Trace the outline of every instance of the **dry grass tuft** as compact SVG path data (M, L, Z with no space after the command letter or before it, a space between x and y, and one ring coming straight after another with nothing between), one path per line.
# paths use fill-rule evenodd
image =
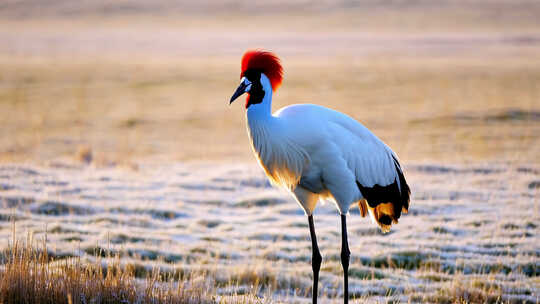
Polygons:
M472 280L468 281L458 276L451 282L439 289L436 294L428 299L423 299L430 302L443 303L510 303L510 301L503 301L502 287L493 282L486 281L482 279Z
M112 258L113 263L107 263L99 258L93 262L82 262L80 258L72 258L61 260L57 260L49 254L44 243L42 250L37 249L28 242L24 243L15 240L10 247L3 251L2 256L3 267L0 271L0 303L56 303L60 304L77 303L213 303L218 301L214 288L208 284L210 280L193 277L180 278L181 282L170 280L157 269L148 274L146 278L142 280L136 279L133 267L123 267L118 257ZM261 302L256 296L234 294L228 298L221 299L220 303L244 303Z

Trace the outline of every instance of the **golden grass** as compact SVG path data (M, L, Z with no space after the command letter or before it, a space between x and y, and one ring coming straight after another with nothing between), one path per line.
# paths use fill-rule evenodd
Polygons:
M93 63L43 62L26 63L2 61L0 72L0 118L4 126L0 131L0 161L48 160L68 156L81 159L80 147L91 149L95 163L126 162L145 156L168 160L243 160L252 158L245 130L242 99L229 107L226 101L236 85L238 72L237 58L224 57L222 61L197 59L179 60L167 64ZM535 160L538 150L538 101L540 97L540 61L515 59L495 61L477 59L461 60L375 59L331 58L326 63L293 57L283 57L286 75L284 84L275 96L274 109L293 103L310 102L321 104L347 113L362 122L395 149L403 159L412 161L444 159L451 162L504 160L522 162Z
M45 241L36 250L31 241L23 242L15 240L11 246L2 251L2 267L0 271L0 303L112 303L264 303L256 294L261 284L276 286L277 282L275 278L266 276L254 269L239 269L227 274L226 282L215 277L210 277L203 271L164 273L157 268L148 273L144 279L135 278L136 266L129 264L121 264L118 256L102 259L98 257L94 262L73 258L63 259L49 255ZM240 284L248 284L252 287L247 294L233 292L225 296L218 296L217 287L224 287L232 290Z
M275 268L271 262L257 259L245 261L242 265L224 265L218 258L209 256L203 257L190 267L185 264L176 264L166 268L155 266L144 266L132 260L122 261L123 252L103 249L93 253L90 259L56 254L48 248L47 233L44 239L36 242L29 234L24 242L12 237L11 244L0 253L0 303L209 303L273 303L277 293L280 301L292 302L291 293L306 298L311 298L311 270L308 263L281 272L283 266ZM409 256L411 260L398 262L398 257L373 258L371 267L359 263L350 269L349 276L367 283L379 280L386 288L385 295L391 301L395 295L397 302L404 297L413 302L448 303L529 303L531 300L513 299L508 296L519 291L534 295L534 287L525 281L513 281L517 277L525 278L535 275L518 270L510 277L501 280L502 269L494 269L492 265L486 263L486 272L481 271L473 274L466 274L459 270L444 270L426 260L427 255L414 251L400 253L404 258ZM338 254L328 257L323 265L323 286L333 281L334 287L326 286L320 296L321 301L340 301L338 288L342 272ZM388 276L403 274L404 269L416 270L410 273L426 283L424 287L399 290L387 280ZM371 296L381 295L379 291L367 288L350 294L352 301L366 302ZM15 222L11 231L15 236Z
M12 3L0 11L0 38L9 42L0 46L0 162L35 160L39 162L67 156L81 160L80 147L91 149L94 164L129 163L142 157L163 160L246 160L252 157L245 132L242 101L227 107L229 97L237 85L241 53L250 47L262 47L276 51L284 63L285 81L274 99L274 109L294 103L317 103L345 112L364 123L391 146L405 161L444 160L454 163L501 160L516 162L534 161L538 152L538 109L540 73L538 3L526 0L514 1L420 1L407 5L398 3L361 2L351 5L324 3L311 5L307 11L303 2L253 4L240 1L236 4L160 2L154 5L135 1L127 7L97 0L66 7L62 1L52 1L46 9L33 2Z
M123 162L149 157L164 160L243 160L252 158L245 132L242 101L227 107L228 99L237 85L240 55L248 47L263 47L276 51L283 61L286 79L274 99L274 109L293 103L317 103L345 112L364 123L398 152L403 160L445 160L455 162L504 160L519 162L535 160L538 153L538 109L540 73L538 3L526 0L514 1L420 1L409 4L369 1L350 4L313 3L307 11L303 2L254 4L240 1L234 5L211 3L181 3L166 1L150 4L134 1L127 6L96 0L66 7L62 1L51 1L46 9L34 2L11 3L0 12L0 38L9 42L0 46L0 162L44 161L67 156L80 159L79 147L89 147L95 164Z
M460 276L456 276L452 281L443 285L443 287L437 290L436 294L423 298L422 301L426 301L438 303L506 303L502 299L503 292L502 291L502 287L496 283L492 281L491 282L485 278L474 280L464 280Z
M298 294L309 297L311 288L299 282L285 281L278 278L276 273L264 267L236 267L227 272L216 273L206 270L196 270L164 272L155 267L143 280L136 277L136 266L131 264L122 264L118 256L105 259L97 258L94 262L73 258L62 259L49 254L45 241L36 248L28 242L16 241L2 252L2 268L0 268L0 303L123 303L268 303L272 299L268 297L260 298L259 295L264 289L266 294L270 291L291 288ZM502 301L502 290L497 281L487 276L479 276L475 279L463 277L458 274L451 276L451 280L440 278L450 276L444 273L430 272L419 277L438 282L443 281L442 285L434 289L435 293L421 295L413 293L407 295L411 300L435 303L511 303L511 301ZM368 280L385 278L372 271L351 269L350 276L358 276ZM218 288L230 290L229 295L218 295ZM356 300L366 300L369 293L359 296L351 295ZM341 275L341 265L335 264L336 275ZM325 295L333 298L338 295ZM328 265L323 271L329 271ZM248 290L241 286L249 286Z
M118 263L102 268L99 259L96 263L82 264L80 260L74 259L61 261L55 265L51 262L46 250L38 251L26 245L16 244L12 247L6 250L6 263L4 268L0 273L0 302L5 303L79 303L98 302L102 303L125 302L153 303L159 301L175 303L207 302L211 299L204 299L201 294L185 292L182 287L166 291L160 288L156 288L156 276L150 277L141 284L136 281L132 271L120 268Z

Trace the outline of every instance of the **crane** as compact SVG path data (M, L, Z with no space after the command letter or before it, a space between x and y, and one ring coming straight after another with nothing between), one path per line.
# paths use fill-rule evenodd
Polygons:
M326 199L334 202L340 214L341 220L341 262L343 269L344 303L348 303L348 272L350 256L347 233L346 216L351 205L358 204L361 216L365 217L369 212L372 221L380 227L383 232L388 232L392 224L397 224L402 212L407 214L410 198L410 191L397 155L382 141L360 123L343 113L314 104L294 104L271 113L272 96L283 81L283 71L279 58L272 52L261 50L247 50L243 56L241 63L240 84L230 99L229 105L242 94L247 93L245 104L248 134L254 152L260 165L272 184L284 188L290 192L307 215L312 246L313 287L312 291L313 303L317 303L319 273L322 257L318 247L313 218L313 212L319 200Z

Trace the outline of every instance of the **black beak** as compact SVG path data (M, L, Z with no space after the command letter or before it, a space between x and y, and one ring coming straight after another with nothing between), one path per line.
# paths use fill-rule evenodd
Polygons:
M240 96L245 93L246 85L243 83L241 83L239 87L236 90L232 96L229 104L233 104L231 103Z

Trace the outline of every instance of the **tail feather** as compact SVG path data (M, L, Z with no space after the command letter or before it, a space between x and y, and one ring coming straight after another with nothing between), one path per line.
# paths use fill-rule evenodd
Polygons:
M386 186L375 185L372 187L364 187L357 182L358 185L365 199L358 201L362 216L366 215L365 209L367 209L373 222L379 225L383 232L389 232L392 224L397 224L402 212L407 214L410 200L410 189L406 181L402 170L398 160L394 157L395 170L398 176L393 183Z
M378 225L384 233L389 232L391 227L392 223L396 224L398 223L399 213L397 216L394 212L394 203L383 203L374 208L369 207L369 211L372 221Z

